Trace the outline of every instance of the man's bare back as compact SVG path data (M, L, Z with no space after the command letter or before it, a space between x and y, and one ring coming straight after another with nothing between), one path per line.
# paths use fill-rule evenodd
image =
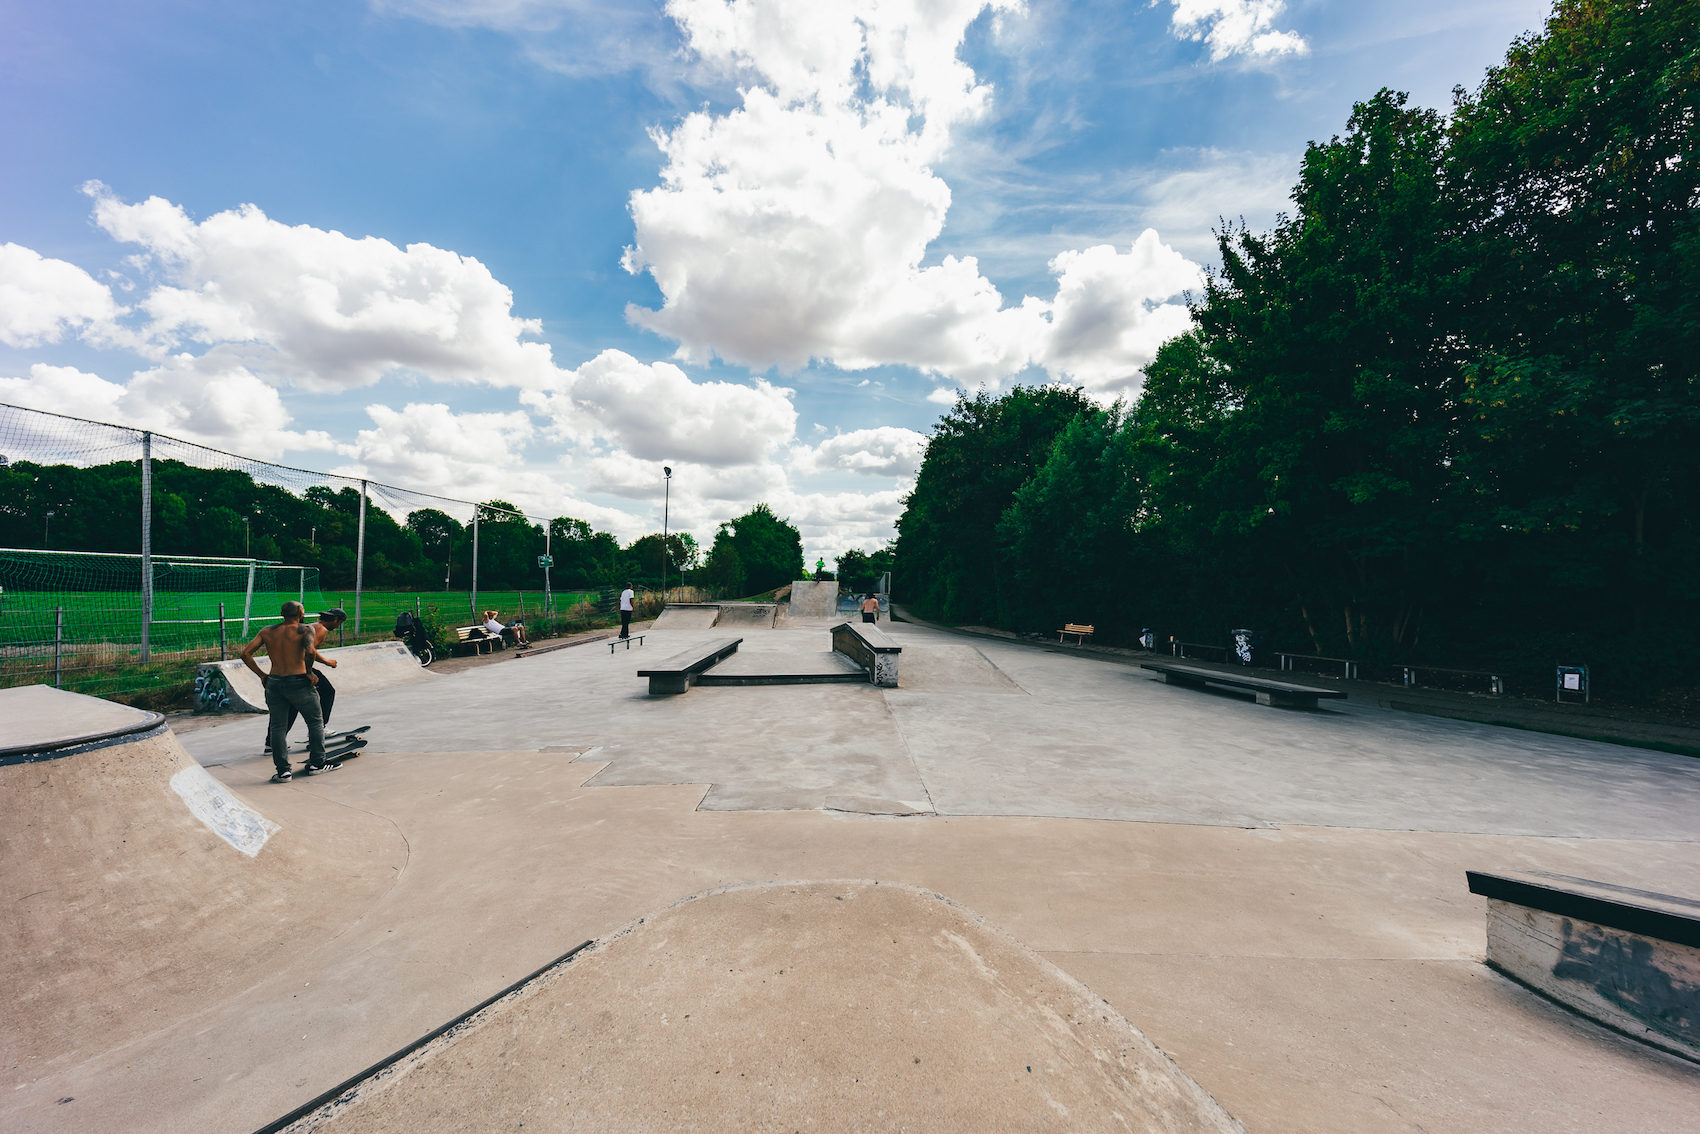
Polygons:
M338 662L320 654L316 647L328 631L320 626L302 624L302 612L286 613L283 623L261 629L243 650L241 656L244 664L264 681L269 676L305 675L310 663L335 668ZM261 648L265 649L271 664L270 674L261 670L254 660L255 653Z

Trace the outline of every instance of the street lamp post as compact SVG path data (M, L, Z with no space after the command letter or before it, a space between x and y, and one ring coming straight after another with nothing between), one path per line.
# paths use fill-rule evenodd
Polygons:
M45 513L44 520L44 530L43 545L45 550L50 547L50 543L49 532L51 519L56 515L56 511L52 509L48 509Z
M662 549L662 601L665 606L667 592L666 579L667 573L668 529L670 498L670 481L672 473L672 468L664 466L664 529Z

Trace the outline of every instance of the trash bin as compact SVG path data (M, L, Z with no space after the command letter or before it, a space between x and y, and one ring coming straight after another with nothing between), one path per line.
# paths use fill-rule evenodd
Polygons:
M1231 641L1230 660L1246 666L1257 665L1263 663L1261 634L1253 630L1241 628L1230 631Z

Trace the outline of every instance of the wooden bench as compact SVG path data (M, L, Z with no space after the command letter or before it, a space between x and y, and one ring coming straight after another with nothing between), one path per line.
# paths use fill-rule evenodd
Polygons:
M628 650L634 641L641 645L644 639L644 635L642 633L629 635L624 638L620 638L616 636L613 640L609 642L610 651L611 655L617 647L623 644Z
M505 640L499 636L490 636L482 626L455 627L457 638L455 649L465 646L473 647L475 653L480 655L498 649L505 648ZM481 632L478 636L474 636L475 631Z
M670 657L656 666L638 671L637 676L650 678L649 691L651 695L685 693L704 672L737 651L742 638L727 638L705 643Z
M1309 654L1301 654L1278 652L1277 655L1280 660L1280 669L1285 670L1295 670L1294 661L1301 659L1311 661L1339 663L1343 666L1343 679L1358 679L1360 660Z
M1343 698L1347 695L1340 691L1303 686L1287 682L1170 663L1142 663L1141 668L1154 671L1163 675L1165 683L1200 688L1212 684L1251 691L1260 705L1294 708L1316 708L1318 697Z
M1084 639L1093 635L1095 628L1091 625L1074 624L1070 623L1057 632L1059 636L1059 644L1063 643L1069 634L1075 635L1077 639L1077 645L1084 645Z

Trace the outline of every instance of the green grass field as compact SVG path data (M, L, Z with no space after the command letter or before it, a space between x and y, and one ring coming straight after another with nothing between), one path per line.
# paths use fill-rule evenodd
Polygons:
M12 658L53 648L56 608L63 608L63 640L80 643L140 644L141 603L137 592L25 592L10 589L0 596L0 651ZM150 646L161 651L217 647L219 640L219 603L223 604L227 641L239 644L243 639L244 592L155 592ZM390 630L399 611L437 608L446 620L461 626L474 622L468 592L377 592L364 594L361 604L363 637ZM353 617L355 606L353 592L255 592L247 634L277 619L282 602L293 599L303 600L310 612L341 605ZM479 592L478 608L495 609L505 622L523 613L535 617L541 610L542 592ZM556 592L556 610L596 599L596 592Z

